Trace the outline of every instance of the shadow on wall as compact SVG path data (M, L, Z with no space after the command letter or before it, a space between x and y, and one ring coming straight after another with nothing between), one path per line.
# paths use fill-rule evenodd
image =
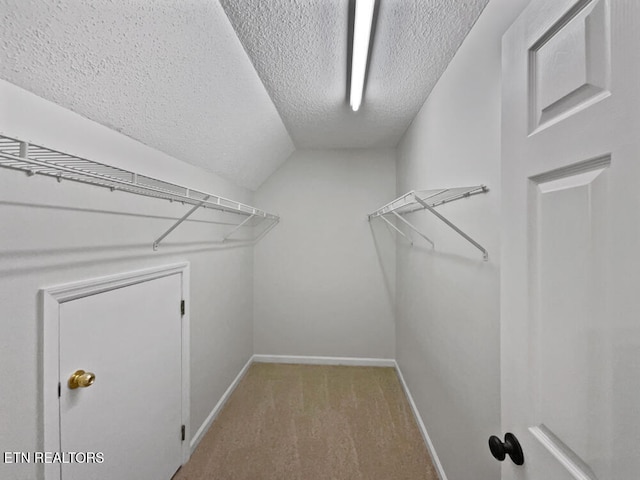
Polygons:
M395 249L394 232L391 232L387 225L380 221L374 219L369 222L369 226L376 253L377 258L383 278L386 293L395 311L395 259L395 255L392 256L386 255L383 252L389 249ZM387 260L385 263L385 256Z
M152 250L153 240L181 218L174 208L171 215L128 212L113 210L20 202L0 201L0 206L16 209L10 228L30 232L35 242L17 242L14 247L0 250L0 275L53 271L63 268L90 266L104 263L133 261L217 250L228 250L251 247L265 235L276 224L256 226L256 237L246 238L247 233L240 234L241 238L224 238L238 223L224 217L225 213L215 212L217 218L212 218L210 212L205 213L206 217L187 219L181 227L182 232L176 232L174 241L170 237L160 245L158 251ZM70 225L71 215L87 215L93 218L91 225L85 224L77 231L78 226ZM29 218L26 211L37 211L46 218L45 222L33 221L25 222L23 218ZM51 228L63 232L65 243L56 240L57 234Z
M419 238L412 238L410 232L403 232L407 237L402 237L387 224L382 220L374 219L369 222L377 252L379 261L385 275L385 281L389 280L380 253L380 240L376 237L383 236L388 237L392 248L398 247L410 249L414 252L421 252L427 255L433 255L443 260L447 260L455 264L471 266L477 265L481 266L486 265L491 263L491 257L488 257L488 262L483 260L482 256L476 256L472 246L469 253L460 253L438 249L437 245L452 241L456 243L460 243L460 239L454 234L448 233L443 236L437 232L447 229L433 220L425 225L430 225L434 236L436 246L429 245L426 241ZM395 224L392 218L390 221Z

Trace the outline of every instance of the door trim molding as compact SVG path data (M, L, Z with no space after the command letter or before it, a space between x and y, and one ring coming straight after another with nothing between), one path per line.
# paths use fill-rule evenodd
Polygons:
M60 380L59 361L59 338L60 304L81 298L176 274L181 275L181 298L187 300L184 314L182 318L182 421L186 429L185 440L182 445L182 464L186 463L190 457L191 451L189 447L190 429L190 306L189 298L190 286L190 262L173 264L80 281L46 288L40 290L42 310L42 409L42 427L43 437L42 452L61 452L60 436L58 384ZM59 464L43 464L45 480L60 480L61 472Z

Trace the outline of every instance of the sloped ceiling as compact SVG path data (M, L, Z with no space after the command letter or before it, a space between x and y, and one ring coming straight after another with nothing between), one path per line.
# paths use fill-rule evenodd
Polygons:
M392 147L397 144L489 0L379 0L379 12L363 106L357 113L352 112L347 101L348 27L349 0L220 0L228 16L281 116L297 147L315 148L360 147Z
M201 166L250 189L256 189L296 148L395 147L488 0L381 0L364 104L359 112L352 113L347 103L348 0L89 0L0 0L0 74L1 78L184 161Z
M206 168L243 186L254 190L293 152L294 146L288 133L219 3L209 0L0 0L0 77L23 88L184 161Z

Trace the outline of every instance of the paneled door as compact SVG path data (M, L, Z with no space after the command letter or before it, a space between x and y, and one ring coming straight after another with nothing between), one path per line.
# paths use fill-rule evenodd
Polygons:
M503 118L502 135L503 243L501 291L502 353L502 431L492 443L495 456L507 455L502 468L502 479L541 480L632 480L640 476L640 0L533 0L503 37ZM524 455L524 465L515 465L508 454L517 455L514 437L503 438L507 432L516 436Z
M60 447L62 452L82 452L84 461L61 464L61 480L118 480L127 479L150 480L169 480L182 463L182 331L180 307L182 291L180 274L172 274L61 303L59 320L60 424ZM101 454L102 461L89 461L88 453Z

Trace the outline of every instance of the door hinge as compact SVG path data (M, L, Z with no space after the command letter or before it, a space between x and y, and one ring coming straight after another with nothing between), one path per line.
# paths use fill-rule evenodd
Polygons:
M61 395L61 384L59 381L58 386L58 396L60 399Z
M180 307L181 316L184 316L185 314L185 301L183 300L181 300Z
M181 428L181 440L184 441L185 439L186 433L186 429L185 425L182 425Z

